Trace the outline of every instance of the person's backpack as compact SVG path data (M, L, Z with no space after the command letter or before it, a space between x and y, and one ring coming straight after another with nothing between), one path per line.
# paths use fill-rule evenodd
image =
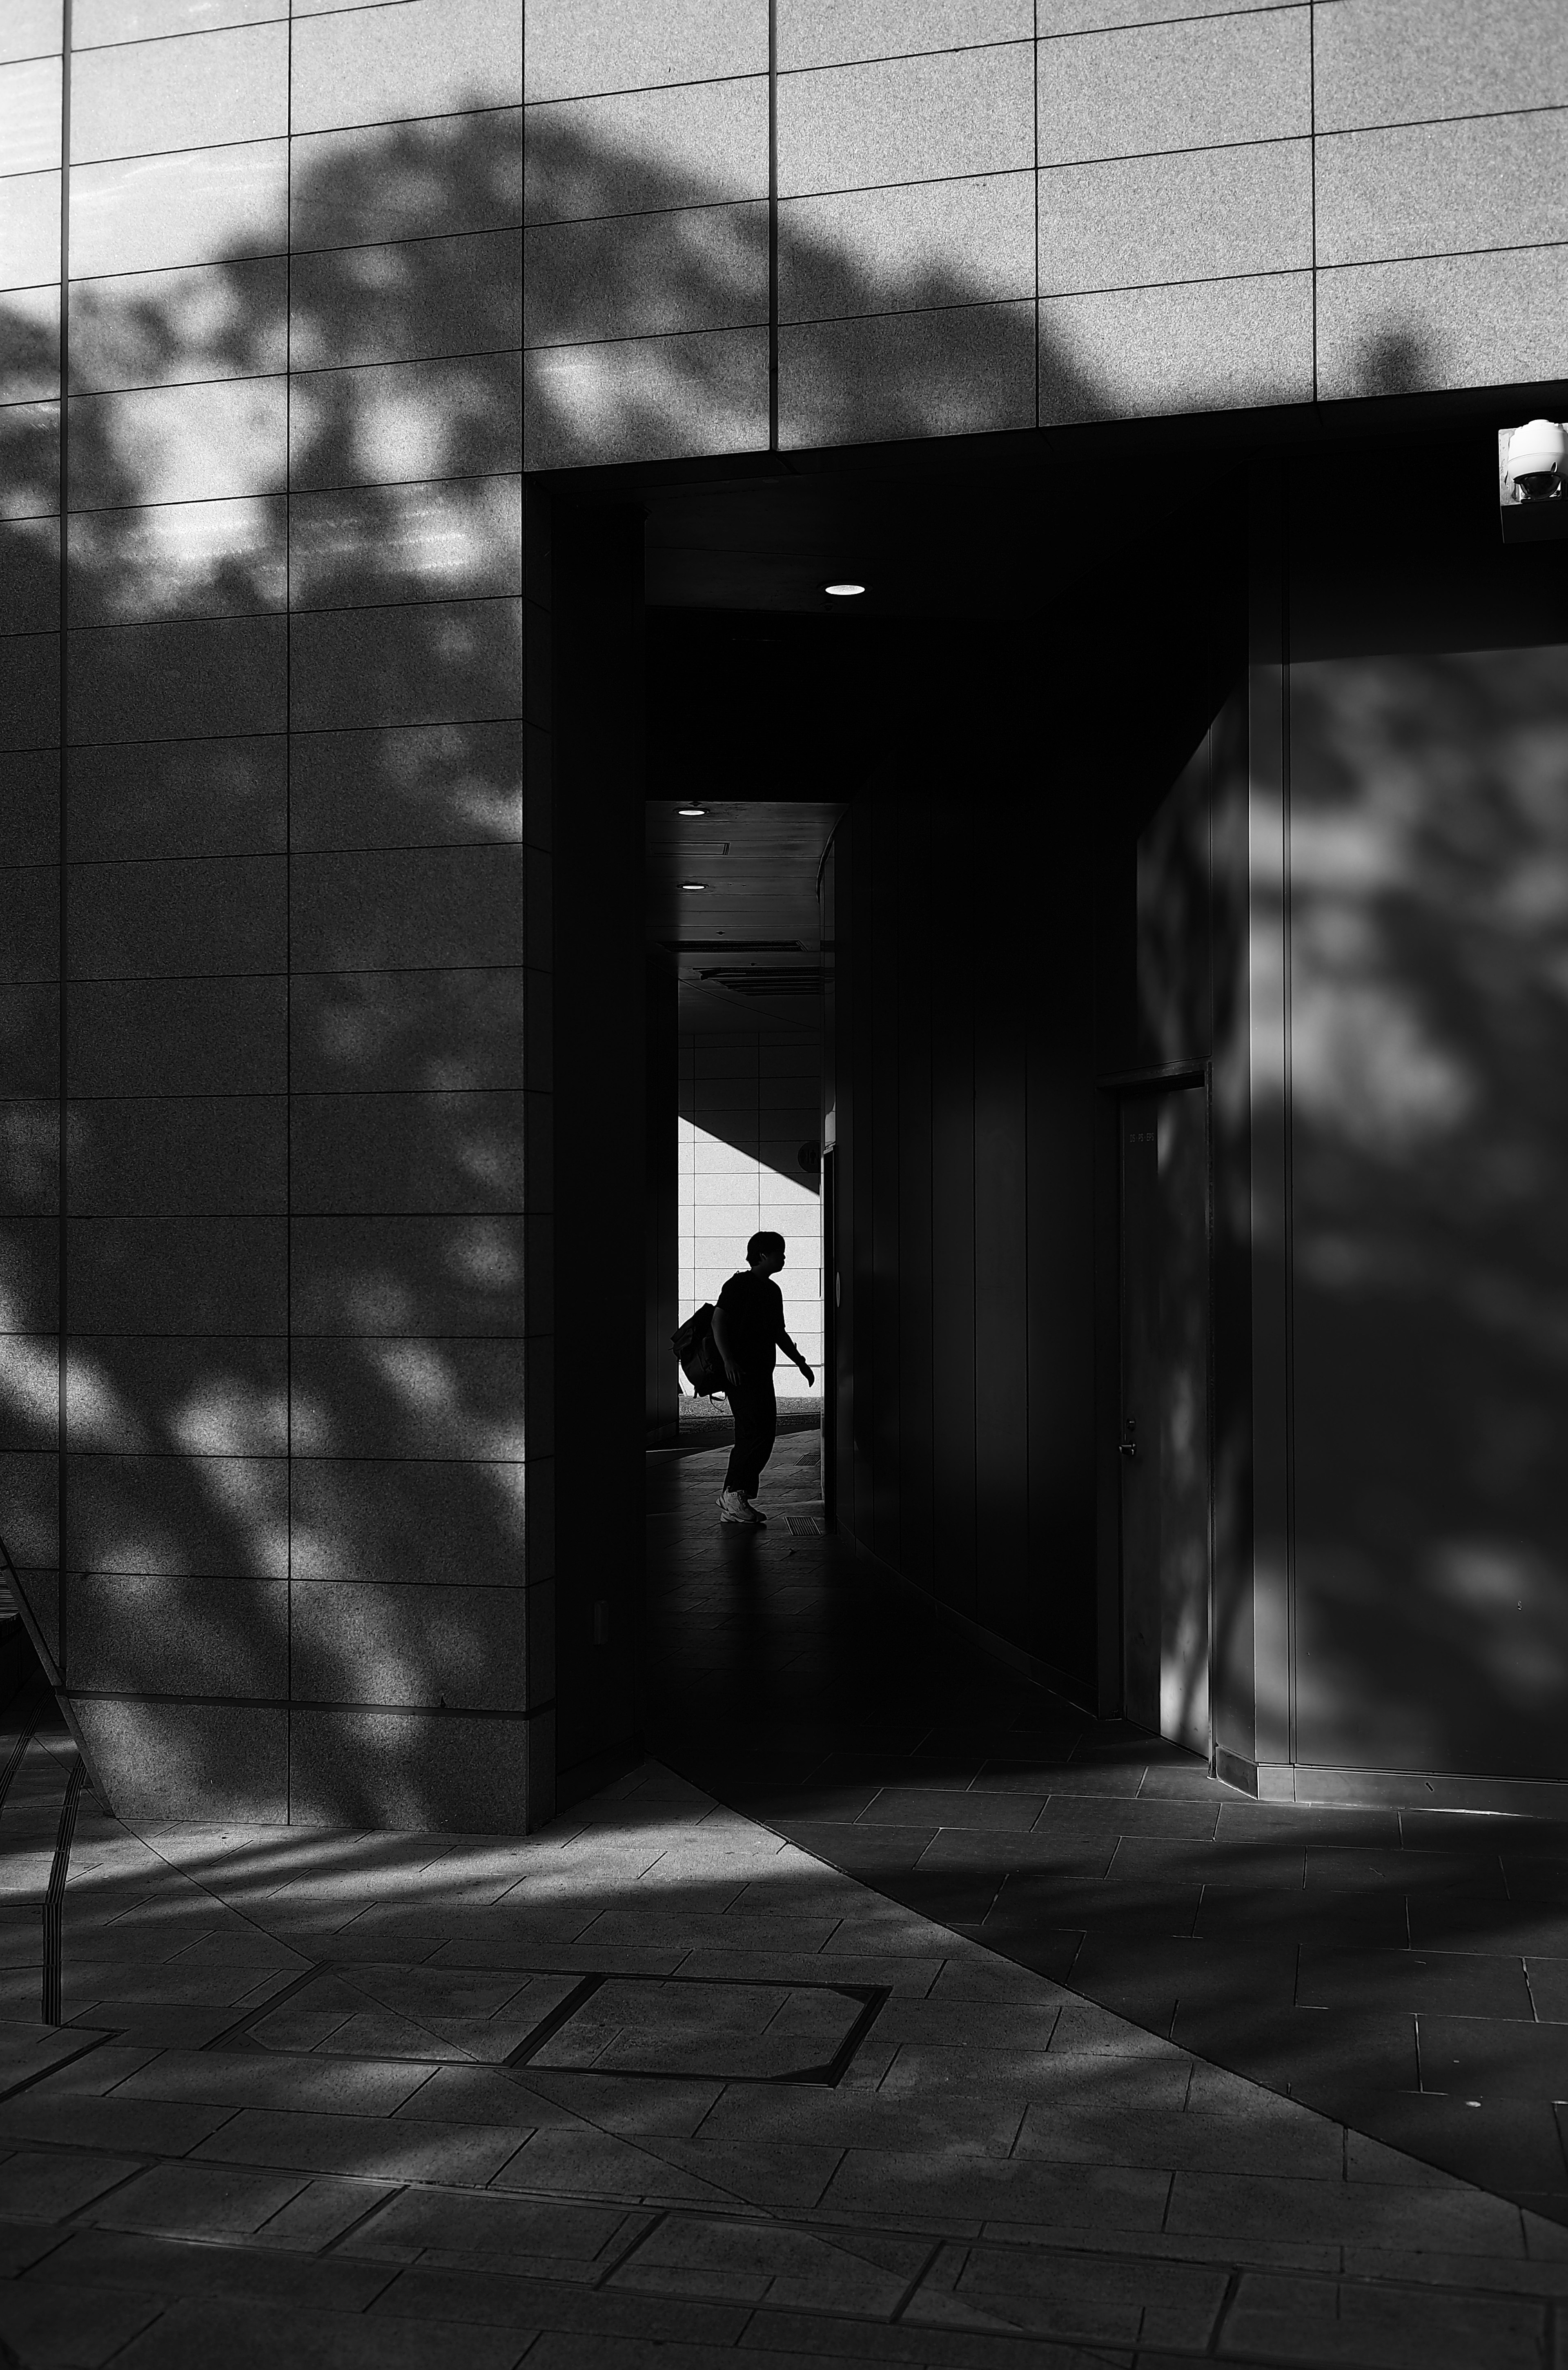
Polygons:
M722 1362L711 1332L713 1304L704 1304L674 1332L671 1344L686 1378L698 1396L709 1396L723 1389L726 1379Z

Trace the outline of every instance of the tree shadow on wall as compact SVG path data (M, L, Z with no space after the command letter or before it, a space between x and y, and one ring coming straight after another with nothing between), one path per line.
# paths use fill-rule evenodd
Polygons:
M525 1333L548 1333L548 1305L524 1295L529 856L521 772L518 117L513 109L372 134L295 188L293 270L264 253L79 289L73 312L69 550L59 570L57 407L42 398L0 410L6 487L4 672L17 871L3 1025L5 1534L43 1643L61 1664L89 1745L144 1770L148 1802L407 1826L482 1811L460 1768L474 1731L407 1714L519 1711L539 1697L525 1643ZM6 393L44 398L56 367L52 333L21 308L7 316ZM59 1110L59 641L67 625L65 1108ZM68 1329L66 1537L56 1538L61 1235ZM548 1503L548 1437L528 1440L530 1511ZM536 1141L535 1214L548 1202Z
M529 466L551 468L612 461L767 449L769 440L769 214L767 203L694 203L690 175L586 140L544 113L529 133L527 203L530 225L525 328ZM998 299L961 269L926 256L878 265L790 222L780 256L779 430L783 445L806 447L1034 428L1037 419L1034 295ZM1115 408L1093 374L1079 368L1057 339L1040 358L1041 418L1092 420Z
M1568 1262L1562 1224L1568 1151L1568 662L1558 649L1302 665L1293 673L1291 930L1297 1551L1303 1759L1366 1762L1562 1778L1568 1677L1568 1532L1561 1489L1562 1437L1568 1412Z

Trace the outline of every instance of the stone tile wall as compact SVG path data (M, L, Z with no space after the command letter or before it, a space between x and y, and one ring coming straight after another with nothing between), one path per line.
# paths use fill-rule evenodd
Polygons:
M704 16L676 0L526 0L529 467L841 443L1551 379L1568 370L1563 146L1568 133L1568 34L1548 0L1321 0L1261 7L1223 0L928 0L778 1L771 53L761 0Z
M8 517L0 719L13 880L0 1010L0 1177L7 1201L5 1534L83 1736L117 1808L373 1824L523 1825L532 1763L549 1768L549 1666L528 1654L530 1582L548 1592L548 1518L525 1534L525 1007L543 820L524 809L519 400L521 42L516 12L491 0L407 0L346 8L278 0L77 0L70 60L62 61L62 7L21 0L0 25L4 220L0 437Z
M706 1301L716 1300L724 1283L744 1261L746 1240L756 1230L780 1231L787 1243L787 1266L779 1280L791 1337L818 1376L813 1396L821 1396L824 1330L818 1171L801 1168L801 1150L820 1139L822 1052L819 1034L688 1033L679 1042L678 1298L682 1318ZM803 1378L781 1356L775 1378L779 1397L807 1396Z

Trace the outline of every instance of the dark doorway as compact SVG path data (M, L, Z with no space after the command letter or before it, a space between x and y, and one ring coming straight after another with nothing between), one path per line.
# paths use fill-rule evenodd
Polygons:
M1122 1271L1122 1418L1120 1494L1124 1709L1131 1720L1206 1756L1210 1749L1211 1579L1208 1155L1205 1087L1199 1081L1130 1094L1122 1104L1121 1156Z

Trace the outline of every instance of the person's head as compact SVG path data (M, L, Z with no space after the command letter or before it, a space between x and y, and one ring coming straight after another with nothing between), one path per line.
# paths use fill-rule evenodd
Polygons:
M746 1248L747 1264L756 1272L770 1275L781 1270L786 1261L786 1247L782 1235L770 1231L755 1233L749 1240Z

